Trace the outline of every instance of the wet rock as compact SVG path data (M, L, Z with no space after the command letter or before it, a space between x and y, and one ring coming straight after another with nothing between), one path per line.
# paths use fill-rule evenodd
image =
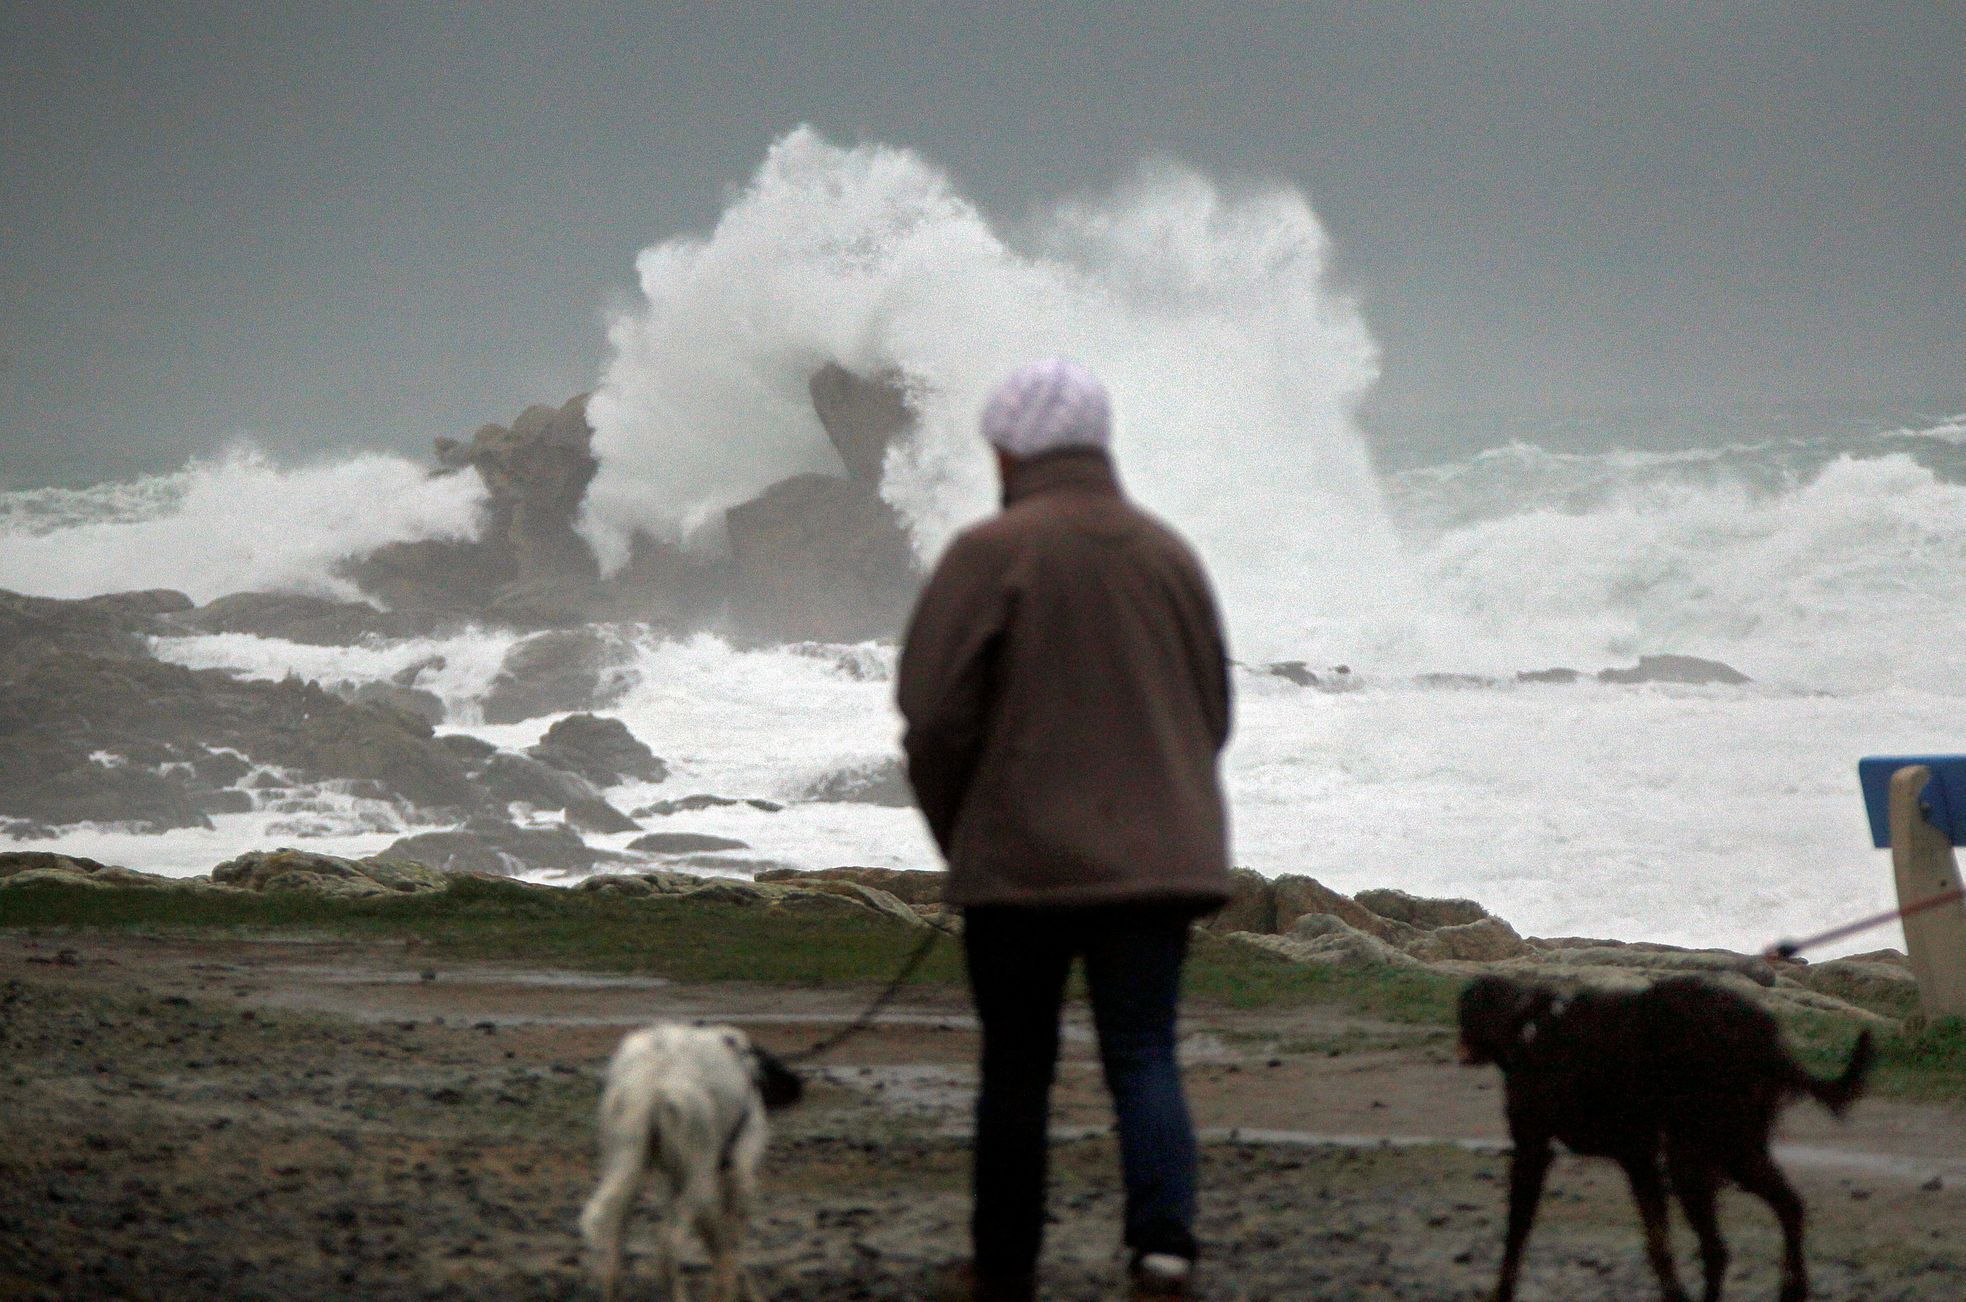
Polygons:
M887 758L834 771L811 784L803 793L802 798L810 801L872 804L887 807L908 808L914 805L914 795L901 760L897 758Z
M917 418L909 400L905 377L892 369L865 377L829 361L810 377L807 388L815 411L828 438L839 453L848 477L878 489L889 445L915 425Z
M447 712L443 700L433 692L388 682L367 682L338 688L334 694L352 703L382 707L423 721L433 727L445 721Z
M610 786L627 779L660 783L668 776L667 766L618 719L579 712L556 722L527 753L536 759L581 776L599 786Z
M1578 681L1584 676L1581 672L1573 669L1557 667L1534 671L1521 671L1516 674L1516 681L1523 683L1570 684Z
M1627 669L1605 669L1596 676L1601 682L1622 684L1651 683L1744 685L1753 682L1748 676L1721 662L1683 655L1663 654L1641 656L1635 666Z
M478 781L498 800L522 802L539 809L564 811L569 822L583 830L604 834L636 830L639 825L608 803L593 784L577 774L567 772L532 758L511 752L499 752L493 755L478 774Z
M1470 900L1416 897L1399 890L1382 888L1361 891L1353 897L1358 904L1381 917L1425 930L1466 925L1480 921L1490 916L1482 906Z
M150 656L146 636L165 630L162 617L191 608L192 602L184 594L165 590L148 590L104 595L77 600L51 599L0 590L0 681L51 655L79 655L104 659L136 659Z
M435 447L442 474L474 471L487 488L478 539L465 542L426 541L394 544L343 565L343 573L394 609L446 612L486 612L503 593L510 613L537 613L523 594L548 595L554 583L591 582L598 571L591 551L574 527L585 491L599 466L590 449L592 430L585 418L586 394L557 407L530 406L508 427L488 423L468 442L439 438ZM592 613L575 609L556 614L576 622Z
M240 762L283 770L287 782L357 781L371 783L382 796L427 810L473 811L485 802L454 755L435 743L428 723L389 708L351 705L309 683L241 680L215 670L196 671L151 660L112 660L59 654L39 661L0 692L0 814L54 821L145 819L155 826L204 826L196 795L208 770L218 779ZM231 752L230 765L215 758L215 752Z
M459 759L474 774L499 751L498 746L465 733L447 735L436 739L439 745Z
M757 880L770 883L809 886L826 881L846 881L882 891L910 905L935 905L941 903L947 878L946 872L845 866L819 870L785 869L766 870L757 874Z
M730 606L735 623L750 636L767 641L857 642L897 636L910 609L922 577L898 515L874 488L846 479L821 475L801 475L779 482L754 499L729 510L725 518L733 572Z
M625 652L592 628L542 632L512 645L482 704L483 718L490 724L514 723L552 713L586 709L605 704L616 692L603 684L608 672L626 662Z
M168 621L172 631L207 633L237 633L317 645L351 646L367 638L404 638L429 635L435 624L426 616L384 611L367 602L346 602L298 593L276 592L246 592L224 596L195 609L172 614Z
M740 840L698 833L648 833L628 843L628 849L653 854L682 854L747 850L751 846Z

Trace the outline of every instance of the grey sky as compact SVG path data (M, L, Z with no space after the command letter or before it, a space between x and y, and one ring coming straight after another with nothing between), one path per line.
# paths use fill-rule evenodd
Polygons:
M672 233L705 229L775 136L804 121L845 142L873 139L919 149L991 213L1011 221L1061 194L1114 181L1146 154L1170 153L1214 174L1284 178L1305 188L1336 240L1340 281L1359 296L1387 354L1374 428L1454 433L1460 413L1546 413L1606 405L1819 402L1942 407L1966 389L1966 6L1631 3L1080 5L16 4L0 20L0 481L168 466L246 433L283 452L363 445L412 449L589 386L602 358L601 309L632 286L634 252Z

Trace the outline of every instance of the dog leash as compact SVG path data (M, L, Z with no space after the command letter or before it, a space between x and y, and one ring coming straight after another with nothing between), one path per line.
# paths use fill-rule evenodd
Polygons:
M1966 890L1952 889L1905 907L1890 910L1836 927L1801 940L1784 940L1764 950L1763 957L1773 959L1789 959L1804 951L1843 937L1855 934L1950 903L1966 900Z
M819 1040L804 1050L786 1056L782 1061L788 1066L806 1063L826 1053L867 1030L925 960L943 934L939 929L931 927L906 959L885 988L855 1019L842 1029Z

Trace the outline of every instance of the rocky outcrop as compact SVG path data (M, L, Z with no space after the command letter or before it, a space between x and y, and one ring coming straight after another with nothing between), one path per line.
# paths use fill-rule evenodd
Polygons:
M608 673L627 662L626 649L593 628L546 631L519 641L509 649L481 705L486 723L515 723L549 714L604 705L617 693L607 681Z
M337 696L352 703L382 707L420 719L433 726L446 722L447 709L441 697L427 690L390 682L371 682L355 684L338 684L333 689Z
M539 810L562 810L569 825L583 831L606 834L639 830L636 822L610 805L593 784L577 774L570 773L527 756L509 752L497 752L487 762L476 778L494 798L504 801L519 802Z
M766 812L781 812L785 807L777 802L756 798L734 798L705 793L701 793L675 799L655 802L632 811L634 817L665 817L681 813L697 812L704 809L743 806Z
M486 802L454 754L434 740L428 722L387 707L349 704L309 683L236 680L219 671L196 671L151 660L116 660L61 654L39 660L0 691L0 815L54 825L91 821L151 831L207 825L205 811L238 808L236 784L249 764L277 766L300 781L354 780L378 797L429 811L471 812Z
M184 594L166 590L147 590L104 595L77 600L52 599L0 591L0 682L53 655L80 655L101 659L148 658L147 636L168 630L166 617L191 609L193 603Z
M239 633L316 645L350 646L369 638L403 638L429 635L436 623L430 617L404 612L386 612L367 602L343 602L306 594L277 592L244 592L221 597L203 606L167 616L167 630L203 633Z
M1416 897L1396 889L1379 888L1358 892L1353 898L1359 905L1382 918L1424 930L1473 924L1489 918L1487 911L1471 900Z
M493 876L512 876L529 871L586 871L602 864L634 862L633 857L588 847L572 829L562 826L539 828L522 827L496 817L477 817L450 831L424 833L398 839L380 854L380 858L415 861L444 872L462 872Z
M778 869L757 873L757 881L795 885L810 885L826 881L845 881L884 891L910 905L938 905L942 900L947 873L939 871L907 870L845 866L819 870Z
M829 361L811 376L808 387L813 407L830 441L839 453L848 477L877 489L882 477L887 452L893 441L913 427L916 420L903 375L890 369L866 378Z
M804 474L777 483L756 498L725 513L733 574L729 601L733 622L746 636L759 640L851 642L898 636L922 579L898 515L873 487L849 479Z
M598 786L611 786L628 779L659 783L668 777L668 767L618 719L579 712L555 722L527 753L533 758L577 774Z
M266 892L293 891L349 897L423 893L444 888L449 880L444 874L421 863L380 856L363 861L281 847L272 851L253 851L215 866L210 877L214 883L239 889Z
M515 625L580 621L591 616L591 607L561 601L567 584L591 584L599 573L591 550L574 528L585 493L599 466L590 449L592 430L585 417L587 395L579 395L558 408L530 406L508 427L488 423L467 443L442 437L435 442L440 474L474 470L487 488L477 540L466 542L425 541L394 544L346 563L346 576L394 609L428 612L484 612L495 606Z

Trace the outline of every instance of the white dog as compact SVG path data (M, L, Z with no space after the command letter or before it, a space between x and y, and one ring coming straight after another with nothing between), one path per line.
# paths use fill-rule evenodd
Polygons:
M601 1180L581 1215L580 1228L591 1250L602 1297L611 1302L618 1296L622 1266L624 1221L639 1186L651 1172L668 1211L657 1239L656 1272L665 1298L684 1299L677 1255L692 1228L708 1250L712 1265L711 1297L716 1302L757 1297L739 1265L739 1249L759 1166L767 1141L766 1110L798 1101L800 1079L734 1027L658 1024L626 1035L609 1064L599 1112Z

